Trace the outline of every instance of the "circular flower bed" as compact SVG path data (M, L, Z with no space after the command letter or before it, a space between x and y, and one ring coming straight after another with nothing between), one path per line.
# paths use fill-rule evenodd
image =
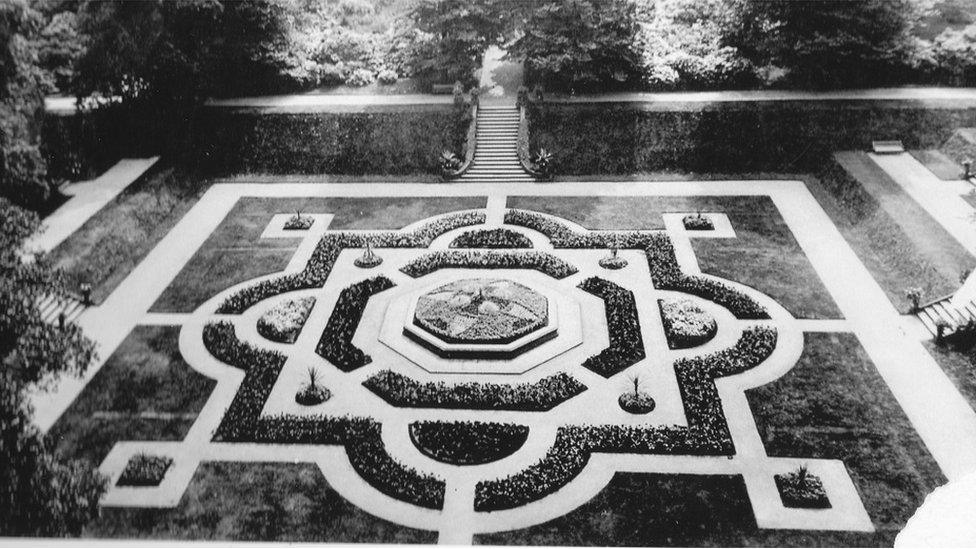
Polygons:
M620 395L618 399L618 403L622 409L632 414L645 414L654 410L656 404L653 398L645 392L641 391L636 393L629 391Z
M272 341L284 343L294 343L298 336L315 302L315 297L304 298L285 301L271 308L258 319L257 330L260 335Z
M548 301L545 296L521 284L509 280L508 279L467 279L443 285L420 297L417 302L414 320L416 325L450 343L506 344L548 324Z
M318 371L313 368L308 369L309 380L296 395L295 399L297 403L306 406L312 406L320 404L331 398L331 392L326 388L318 383L319 376Z
M627 266L628 262L623 258L615 254L600 259L598 263L601 267L610 270L618 270Z
M476 422L453 422L426 421L411 423L410 428L410 438L414 445L423 453L434 460L454 465L475 465L493 462L504 458L516 452L527 440L529 428L523 425Z
M683 349L698 346L710 340L715 336L717 329L717 323L712 316L690 300L684 299L677 300L668 299L659 301L663 324L669 348L674 349Z

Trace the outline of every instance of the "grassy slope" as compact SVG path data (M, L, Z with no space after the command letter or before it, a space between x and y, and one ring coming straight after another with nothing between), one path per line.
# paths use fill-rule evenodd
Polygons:
M331 488L316 465L308 464L281 463L203 463L198 469L180 503L175 509L103 509L100 517L88 525L84 537L151 538L169 540L229 540L330 542L345 543L435 543L436 533L403 527L369 515L349 503Z
M663 229L661 214L666 212L715 211L728 213L737 235L736 239L693 239L692 242L702 271L749 285L771 296L799 318L839 318L840 314L818 276L795 240L773 203L766 197L509 197L508 207L531 209L560 216L592 229Z
M86 281L93 285L93 298L97 303L106 298L111 292L180 219L209 187L209 183L195 176L164 167L153 171L121 194L99 211L79 229L49 254L53 264L66 272L70 288L76 288L80 282Z
M933 341L925 341L925 346L932 357L936 360L959 391L967 400L972 408L976 411L976 367L965 351L957 350L949 346L938 345Z
M947 181L956 181L961 180L964 173L964 168L942 152L936 149L927 149L925 150L914 150L909 152L917 161L921 163L939 179Z
M894 537L928 492L945 480L853 334L807 334L805 351L799 363L786 376L769 385L749 391L747 395L770 456L843 459L879 532L868 534L836 532L761 530L757 527L740 477L645 474L618 474L598 496L570 514L541 525L517 531L478 536L476 542L489 544L665 546L867 546L892 545Z
M49 432L49 438L55 444L57 451L66 457L88 459L97 467L117 440L182 440L214 388L214 382L191 369L183 360L178 349L179 328L142 326L134 329L107 361ZM145 412L174 414L169 418L143 418L138 415Z
M299 211L306 213L334 213L331 229L397 229L430 216L461 209L483 208L486 200L482 197L366 198L260 198L246 197L241 199L151 308L157 312L190 312L216 293L232 285L263 275L283 270L300 242L296 239L261 239L260 235L275 214Z

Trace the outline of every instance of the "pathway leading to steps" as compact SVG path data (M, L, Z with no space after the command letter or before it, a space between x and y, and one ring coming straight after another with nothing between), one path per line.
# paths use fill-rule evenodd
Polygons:
M473 161L468 170L460 177L460 181L467 183L532 182L536 180L524 170L518 156L517 147L520 111L512 105L501 104L495 105L484 104L478 107L476 143Z

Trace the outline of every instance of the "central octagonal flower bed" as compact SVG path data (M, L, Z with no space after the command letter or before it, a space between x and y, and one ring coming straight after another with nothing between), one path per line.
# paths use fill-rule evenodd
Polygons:
M420 295L413 307L410 322L404 328L404 335L443 358L470 358L503 359L518 355L556 336L556 325L551 322L554 304L543 294L518 282L500 278L477 278L456 281L441 285Z

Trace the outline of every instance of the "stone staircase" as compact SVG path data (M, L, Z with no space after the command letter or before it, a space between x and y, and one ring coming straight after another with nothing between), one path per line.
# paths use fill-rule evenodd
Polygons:
M37 301L37 306L43 321L53 325L57 325L59 321L59 316L63 312L65 316L65 321L70 323L76 320L87 308L82 301L73 297L60 297L52 295L47 295L40 297Z
M536 180L523 169L517 153L517 147L520 111L515 107L508 105L503 106L483 105L478 107L475 153L470 167L458 180L467 183L532 182Z
M923 306L915 313L917 317L933 336L937 336L937 326L941 321L946 323L947 327L944 333L947 334L971 320L976 320L976 305L972 302L967 303L965 307L959 308L952 305L950 295L928 303Z

